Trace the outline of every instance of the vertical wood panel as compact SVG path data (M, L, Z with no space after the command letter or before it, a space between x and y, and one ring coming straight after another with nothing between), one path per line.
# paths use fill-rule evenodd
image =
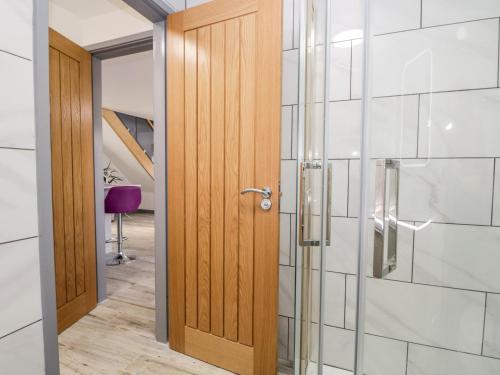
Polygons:
M240 84L240 102L241 114L240 137L240 190L255 186L254 175L255 137L254 139L255 113L255 15L250 15L241 19L241 29L240 34L241 46L240 59L241 63ZM248 345L252 345L253 327L253 283L254 271L253 267L254 245L254 207L258 206L262 197L252 194L240 195L239 210L239 295L239 313L238 318L239 342Z
M224 214L224 142L225 136L224 123L224 92L225 88L224 65L225 51L224 22L211 26L211 145L211 331L213 335L224 336Z
M75 267L76 289L76 296L81 295L85 290L85 269L84 246L83 212L82 171L81 123L80 108L80 68L78 62L70 57L70 79L71 101L72 146L73 176L73 195L75 243Z
M62 157L61 124L60 82L60 68L59 59L60 53L53 48L50 48L50 103L51 109L50 113L51 123L51 142L52 164L52 193L53 215L54 224L53 228L54 232L54 250L56 281L56 293L57 307L60 307L66 303L66 275L64 236L64 227L63 223L64 219L63 192Z
M198 328L206 332L210 332L210 190L210 121L210 34L210 27L206 27L198 29Z
M186 225L185 229L186 259L186 324L194 328L197 328L197 314L198 308L197 304L198 286L197 280L198 268L198 233L197 224L198 216L197 203L198 199L197 192L197 141L198 137L197 130L197 31L193 30L185 33L185 190L185 215Z
M97 303L96 276L94 186L91 60L90 54L50 28L50 83L52 163L53 191L54 246L55 258L58 331L61 332L93 309Z
M66 293L68 302L72 300L76 297L75 253L74 232L73 188L72 133L71 98L69 57L61 52L60 57L60 68L61 98L62 148L63 191L64 219L66 266Z
M226 52L225 77L225 130L226 134L225 141L225 239L224 253L225 255L224 276L224 336L231 340L236 341L238 337L238 263L239 251L238 247L239 219L239 129L240 125L239 92L239 78L240 72L239 57L239 20L235 19L226 22L225 39Z
M80 48L81 57L79 61L80 65L80 111L81 131L82 178L83 216L85 264L85 294L86 312L90 311L96 306L97 302L96 269L96 250L95 217L94 162L93 126L92 83L91 55L87 52Z
M255 136L258 141L259 149L255 156L255 182L257 186L269 186L274 192L272 199L273 205L270 211L256 210L255 219L255 246L254 265L256 272L254 287L254 370L256 374L265 374L276 373L277 361L277 330L278 302L279 220L278 210L279 200L280 153L281 96L281 61L282 31L281 27L282 7L282 1L259 0L259 13L257 19L257 39L256 43L259 52L256 56L256 75L258 82L256 89L256 107Z
M166 84L167 90L167 142L168 228L168 298L169 342L170 348L181 352L185 352L186 298L186 292L187 286L185 276L186 265L185 240L185 201L186 197L185 176L185 89L185 35L183 31L183 12L168 16L167 23L167 80ZM165 249L157 249L157 251L165 251Z

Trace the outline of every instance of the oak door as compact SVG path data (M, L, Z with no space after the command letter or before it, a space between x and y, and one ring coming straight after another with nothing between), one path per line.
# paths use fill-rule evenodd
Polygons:
M88 52L56 32L50 29L49 65L50 69L50 91L53 217L57 312L59 333L92 310L97 305L96 288L94 186L92 103L91 57Z
M275 374L277 357L277 327L280 134L281 68L281 0L216 0L167 17L168 209L169 310L169 342L172 349L241 374ZM240 190L251 187L272 189L270 210L261 209L262 194L240 194Z

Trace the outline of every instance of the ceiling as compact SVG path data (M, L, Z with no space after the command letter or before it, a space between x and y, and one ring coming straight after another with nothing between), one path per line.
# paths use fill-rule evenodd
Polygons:
M51 2L56 4L62 8L74 14L76 14L83 19L95 17L121 9L125 9L129 7L121 0L50 0Z

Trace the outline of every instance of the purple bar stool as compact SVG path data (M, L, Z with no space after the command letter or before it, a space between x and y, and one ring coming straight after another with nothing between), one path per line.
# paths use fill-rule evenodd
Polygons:
M135 256L128 256L123 253L123 245L124 239L122 229L122 214L137 211L141 202L141 188L138 186L114 186L109 191L105 199L105 212L110 213L117 214L117 254L111 259L106 262L107 265L119 265L131 260L135 260Z

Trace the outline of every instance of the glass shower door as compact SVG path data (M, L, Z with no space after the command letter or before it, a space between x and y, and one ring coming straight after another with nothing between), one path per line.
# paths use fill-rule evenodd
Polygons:
M346 286L346 329L360 329L356 361L358 374L383 375L500 375L500 201L497 159L500 154L499 26L500 7L497 1L484 1L473 11L468 1L424 1L370 2L368 25L370 35L366 62L368 74L362 94L367 100L360 134L367 140L361 154L360 182L351 187L356 206L360 206L365 247L361 252L367 270L361 277L348 276ZM364 192L362 202L358 198L360 190ZM359 286L359 299L354 293ZM360 314L355 314L359 302Z

